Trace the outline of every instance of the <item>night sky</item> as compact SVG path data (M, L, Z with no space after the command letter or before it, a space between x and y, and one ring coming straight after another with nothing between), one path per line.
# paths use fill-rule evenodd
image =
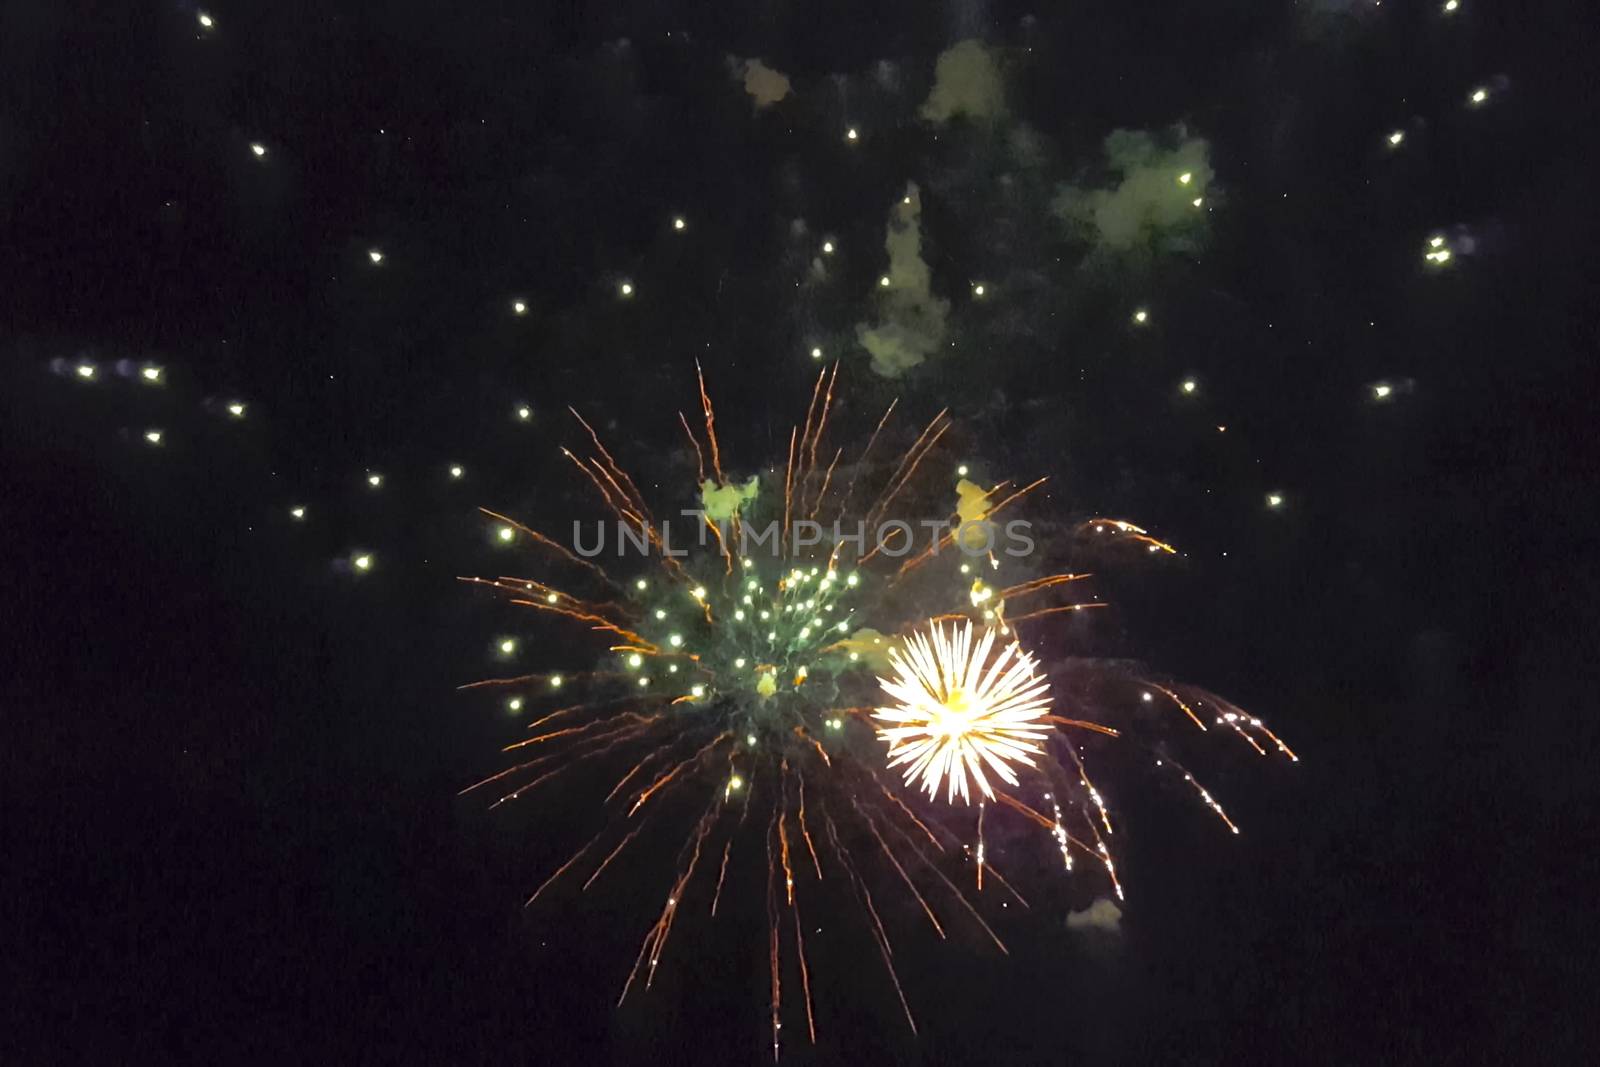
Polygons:
M592 784L580 778L510 811L460 789L499 768L528 715L462 684L503 671L494 643L514 633L538 669L595 655L456 577L529 571L525 549L498 546L480 505L554 532L591 515L589 487L558 450L587 442L568 405L588 419L665 513L694 504L695 463L676 413L697 417L702 366L728 464L742 475L779 471L820 367L839 365L839 439L863 440L892 398L910 436L944 407L958 426L942 459L1049 485L1027 505L1049 539L1094 514L1130 518L1180 550L1172 559L1123 561L1098 589L1113 606L1041 634L1043 656L1136 659L1259 713L1300 753L1294 765L1218 744L1204 766L1242 832L1231 836L1192 796L1139 772L1114 777L1127 897L1118 930L1068 928L1064 915L1108 894L1086 866L1026 911L985 906L1011 955L956 922L940 941L877 871L916 1033L911 1035L859 914L820 906L807 919L818 1044L787 1005L782 1058L801 1063L1572 1062L1586 1042L1593 907L1595 705L1596 307L1593 67L1577 2L1530 9L1493 0L1182 4L616 4L73 4L0 2L0 500L10 544L0 595L12 637L4 671L0 1059L6 1062L753 1063L771 1059L761 864L734 865L726 914L681 916L652 990L615 1003L684 838L650 840L611 884L522 902L594 829ZM1013 831L991 846L1035 883L1060 883L1047 840ZM885 236L910 213L911 253Z

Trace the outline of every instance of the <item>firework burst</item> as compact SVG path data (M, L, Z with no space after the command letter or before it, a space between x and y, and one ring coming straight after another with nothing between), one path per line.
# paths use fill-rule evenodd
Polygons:
M699 380L700 432L679 413L698 468L697 546L684 550L586 420L573 411L589 447L564 454L655 569L623 580L547 534L492 511L502 541L522 538L546 561L538 575L463 579L496 590L512 604L575 627L592 645L576 669L487 679L464 688L500 691L513 709L535 711L528 736L506 747L514 763L463 791L494 789L494 807L525 799L583 766L602 777L594 796L602 827L532 891L529 906L563 880L587 891L639 838L661 839L676 811L688 811L677 860L662 876L660 906L621 982L620 1004L636 986L650 987L679 921L701 925L718 915L731 863L748 854L765 866L770 1032L776 1058L787 1004L783 980L798 973L806 1034L817 1034L801 912L830 880L859 904L905 1018L916 1029L879 904L883 881L905 893L941 938L952 913L1006 947L953 875L970 864L980 894L987 874L1024 908L1027 903L995 868L984 841L987 802L1031 824L1072 872L1075 857L1090 857L1120 897L1108 803L1090 777L1077 737L1132 738L1112 726L1054 714L1051 683L1021 643L1021 627L1034 642L1056 621L1104 603L1071 597L1087 573L1040 573L974 537L1045 482L976 484L962 466L945 523L919 548L906 501L927 498L929 475L955 466L939 450L952 422L940 411L893 460L875 455L896 406L892 403L853 457L827 443L837 366L818 376L803 423L791 431L785 464L740 481L726 472L710 395ZM1259 753L1293 754L1260 720L1197 690L1141 683L1142 704L1158 698L1204 732L1209 718ZM1073 542L1171 555L1175 549L1125 520L1093 518L1075 528ZM1218 801L1163 750L1155 765L1182 778L1198 799L1237 833ZM829 522L866 535L825 540L808 534ZM971 821L969 779L981 796ZM887 771L904 766L905 785Z
M1050 703L1048 682L1038 675L1036 661L1013 640L990 661L997 633L986 627L974 645L971 621L959 629L935 623L925 632L917 632L889 653L896 679L879 679L884 690L898 702L894 706L877 708L874 717L892 725L878 728L879 736L889 743L888 766L909 765L903 775L908 784L918 777L929 798L934 797L942 780L948 783L947 799L969 800L968 776L987 798L994 795L984 771L985 764L1012 788L1020 785L1010 763L1033 766L1052 727L1043 720Z

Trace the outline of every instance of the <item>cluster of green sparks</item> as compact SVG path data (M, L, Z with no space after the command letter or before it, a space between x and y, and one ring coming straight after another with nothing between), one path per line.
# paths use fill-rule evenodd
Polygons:
M1126 737L1110 725L1054 714L1050 680L1024 643L1057 616L1105 606L1096 599L1053 602L1090 575L1049 573L1000 584L1003 568L1025 569L1029 561L964 550L961 522L990 522L1042 484L977 486L961 474L947 532L924 547L867 542L808 545L789 535L794 520L884 522L929 474L950 469L939 448L952 422L940 411L895 462L871 466L893 403L852 462L826 447L837 365L818 376L804 424L791 431L781 493L751 494L719 524L707 516L703 550L670 552L637 485L576 411L591 447L586 456L563 450L614 516L647 538L653 573L623 580L539 531L491 511L502 541L527 541L549 565L547 577L464 578L499 591L513 604L569 622L601 640L586 669L487 679L465 687L501 690L513 710L539 705L527 737L507 747L516 762L464 791L495 789L494 807L521 799L583 765L612 783L599 801L608 816L600 831L532 891L530 906L563 877L588 889L643 832L665 833L654 816L669 793L688 802L694 817L619 997L652 982L680 912L689 903L715 917L740 832L752 816L766 824L760 856L765 863L772 1050L778 1056L784 1011L783 977L798 966L807 1034L815 1043L817 1028L800 910L809 885L836 878L860 904L908 1024L917 1030L866 864L913 899L940 938L952 908L1005 952L1005 945L948 870L951 860L973 867L977 894L987 875L1024 908L1028 903L995 868L983 841L987 806L1036 826L1070 872L1079 857L1097 866L1119 899L1123 894L1110 844L1115 823L1073 736ZM1220 726L1259 753L1298 757L1259 720L1207 692L1142 682L1143 701L1161 700L1202 732ZM724 471L712 403L700 380L702 433L679 414L698 461L702 495L739 486ZM1078 537L1170 555L1175 549L1122 519L1092 518L1076 527ZM747 554L741 529L761 507L784 519L778 544ZM1180 776L1232 832L1239 831L1215 798L1163 749L1154 764Z

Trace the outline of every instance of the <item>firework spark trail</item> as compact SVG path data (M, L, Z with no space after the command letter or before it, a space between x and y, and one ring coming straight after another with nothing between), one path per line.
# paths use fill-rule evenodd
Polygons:
M559 867L541 884L525 902L524 907L529 907L534 903L547 887L557 880L561 875L578 861L603 835L603 830L586 843L567 861Z
M768 949L770 980L770 1005L773 1057L775 1063L779 1055L779 1033L782 1025L780 1016L781 996L780 940L778 934L774 860L772 842L774 824L778 813L774 808L773 820L765 834L767 863L766 909L768 928Z
M711 916L715 918L731 852L732 838L730 837L725 843L725 847L710 911Z
M1085 573L1060 573L1017 584L997 591L996 595L997 599L1010 600L1062 584L1088 579L1092 575Z
M730 732L724 731L695 753L661 776L639 795L634 804L628 811L629 816L633 815L655 792L672 780L686 767L696 763L713 748L731 736Z
M639 833L643 826L641 824L630 831L607 856L583 884L581 890L586 891L590 886L620 853Z
M1010 623L1013 627L1023 622L1054 614L1109 607L1105 602L1085 602L1066 605L1061 605L1039 610L1009 619Z
M816 1030L809 981L809 970L806 959L803 939L802 924L799 907L796 903L793 908L793 918L798 960L802 981L803 998L805 1006L810 1039L813 1045L816 1043Z
M913 475L923 460L932 450L948 429L950 424L946 421L918 452L916 445L908 456L911 461L904 474L888 488L872 511L868 515L867 524L868 528L876 527L881 521L883 515ZM875 557L884 546L881 537L871 551L859 557L859 563L865 563Z
M706 479L703 453L697 439L690 428L681 409L677 414L684 431L695 451L697 462L697 475L696 482L697 486L705 483Z
M1079 808L1095 839L1095 847L1092 851L1100 860L1104 866L1119 900L1125 900L1124 891L1116 873L1114 862L1109 849L1101 835L1099 827L1085 809Z
M565 546L516 520L486 508L479 507L478 511L523 533L536 543L557 553L562 559L582 567L594 574L609 587L615 584L603 568L589 560L577 555Z
M983 834L983 828L985 805L981 800L978 806L977 833L976 871L976 890L981 893L983 886L983 874L985 862L985 848Z
M638 728L588 740L605 742L599 747L574 757L571 752L555 753L523 765L519 769L524 769L561 755L567 756L568 761L519 787L490 805L490 810L517 799L531 790L563 772L610 751L617 745L634 738L652 724L648 723Z
M830 841L833 845L841 867L846 873L858 898L863 904L872 922L871 930L913 1035L917 1034L917 1028L893 961L893 949L871 896L870 892L850 861L848 851L840 840L836 826L825 805L823 813Z
M796 439L796 432L792 427L790 437L788 458L785 475L784 496L784 515L783 526L780 532L780 551L787 552L788 542L788 535L791 518L791 503L793 486L794 458Z
M720 451L714 428L715 419L713 407L705 386L702 370L697 359L696 364L696 373L706 426L706 430L713 460L713 468L719 485L727 484L720 462Z
M857 480L874 445L881 431L898 403L898 398L894 398L889 405L874 430L861 454L854 465L854 472L845 494L841 500L835 523L842 519L853 496ZM834 552L837 553L837 545Z
M792 907L794 903L794 880L790 860L789 842L786 829L787 809L787 789L788 767L786 759L782 763L782 776L780 780L780 806L777 826L781 850L781 859L784 875L787 904Z
M1114 738L1121 737L1121 732L1113 728L1085 720L1072 719L1054 715L1048 715L1043 717L1042 721L1056 725L1070 726L1087 729Z
M891 849L869 814L861 810L858 812L880 845L883 852L924 911L936 931L942 939L946 937L945 933L934 912Z
M806 823L805 795L805 786L803 774L797 770L798 794L798 810L797 817L801 833L813 862L817 877L819 881L823 878L819 859Z
M944 873L921 848L914 839L885 815L885 822L903 838L911 851L950 892L957 902L976 922L1004 954L1009 954L1006 947L955 883L948 878ZM870 816L863 810L862 815L871 824ZM875 824L872 829L877 832Z
M1167 696L1173 703L1177 705L1200 730L1207 731L1206 726L1187 703L1174 691L1158 684L1151 683L1151 687Z
M570 755L570 752L555 752L524 763L514 765L481 780L459 791L457 795L464 795L486 785L522 771L541 765L559 756ZM590 738L585 740L599 740L603 738Z
M670 889L661 914L647 933L635 962L617 1002L619 1008L625 999L648 952L650 965L644 988L649 989L683 893L693 875L701 853L701 846L720 808L713 798L680 852L680 863L684 854L689 854L688 862Z
M813 501L810 518L815 520L831 484L835 469L842 455L843 448L841 446L836 452L826 471L822 485Z

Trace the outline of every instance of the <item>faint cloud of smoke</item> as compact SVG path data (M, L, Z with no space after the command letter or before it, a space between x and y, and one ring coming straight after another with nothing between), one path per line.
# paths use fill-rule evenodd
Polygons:
M1096 900L1086 910L1075 912L1069 912L1066 921L1067 928L1075 930L1096 930L1108 933L1119 933L1122 913L1116 904L1108 899L1101 898Z
M768 66L761 59L735 60L731 62L736 76L741 78L744 90L752 99L756 108L761 109L777 103L786 98L793 89L789 78L781 72Z
M1163 141L1146 131L1114 130L1104 144L1107 168L1117 177L1109 187L1060 186L1052 207L1056 215L1093 236L1098 243L1113 250L1124 250L1203 227L1206 194L1214 174L1209 163L1209 145L1203 138L1186 136L1180 131Z
M963 40L940 54L936 64L934 85L920 112L922 118L935 123L944 123L959 114L975 119L991 119L1004 112L1004 89L996 53L977 40Z
M921 256L920 193L916 183L909 184L903 199L891 208L885 244L889 256L888 285L880 285L878 322L856 324L857 341L871 356L871 370L883 377L896 378L925 361L945 341L949 303L931 292L931 270Z

